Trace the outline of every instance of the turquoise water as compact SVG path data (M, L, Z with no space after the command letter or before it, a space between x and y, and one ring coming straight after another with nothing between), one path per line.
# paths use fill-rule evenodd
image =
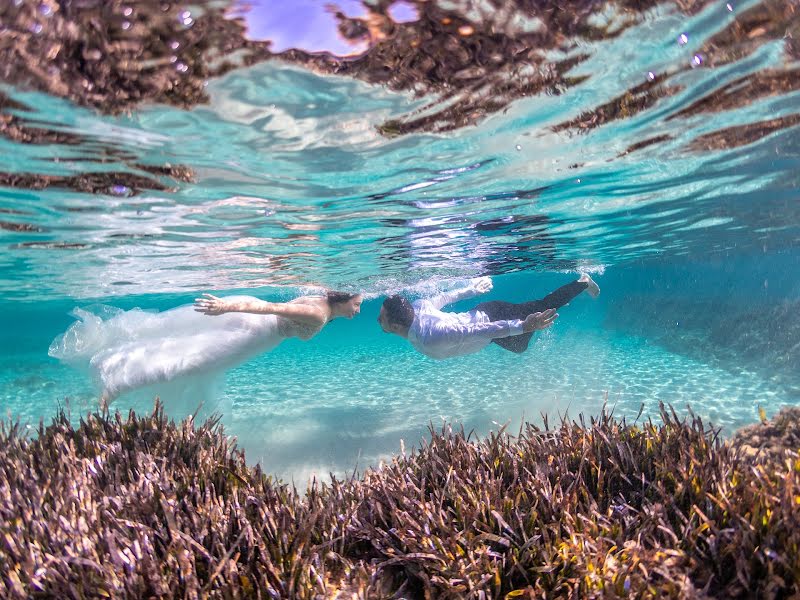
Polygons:
M574 71L589 78L561 94L523 97L474 125L449 132L381 136L376 125L423 108L429 100L341 77L325 76L277 61L239 69L207 84L211 103L190 110L148 105L122 116L106 116L44 94L6 85L4 92L33 110L11 112L40 127L82 134L81 144L32 145L0 138L2 172L71 175L92 171L138 170L135 165L187 165L194 171L194 182L173 183L174 191L135 190L120 186L94 193L0 187L0 327L4 352L0 359L0 402L5 414L33 425L68 403L74 417L97 406L97 392L86 375L47 357L48 344L72 322L69 310L95 303L163 310L191 301L199 291L244 292L282 301L325 286L363 292L368 297L358 318L334 322L309 343L293 340L229 372L213 407L253 460L284 478L304 482L309 476L360 470L418 442L430 424L456 423L480 433L524 419L598 413L605 404L620 416L657 415L659 401L697 413L726 432L800 400L800 191L800 132L791 125L751 138L743 132L725 147L697 150L691 144L717 132L797 114L799 93L787 90L745 98L735 107L710 113L680 111L742 77L793 66L780 41L770 42L728 64L688 69L672 80L681 89L640 112L585 130L558 128L658 73L690 64L698 47L755 2L730 9L718 2L691 17L661 8L615 39L583 45L592 56ZM596 301L583 294L561 311L557 323L520 356L491 347L476 355L438 362L418 354L402 339L382 333L375 322L383 295L403 290L416 297L451 287L464 278L491 274L496 287L485 299L520 301L539 298L580 272L591 272L603 291ZM151 402L121 398L113 407L143 409ZM186 411L164 399L167 411L179 418ZM660 136L664 139L627 153L637 143ZM675 42L684 31L693 44Z

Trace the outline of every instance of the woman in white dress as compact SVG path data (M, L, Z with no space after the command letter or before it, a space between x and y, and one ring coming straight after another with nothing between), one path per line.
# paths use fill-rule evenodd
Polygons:
M105 405L122 394L158 384L178 382L171 389L189 389L189 385L201 381L205 386L227 370L275 347L283 340L293 337L308 341L335 317L351 318L360 312L362 295L330 291L324 296L303 296L288 302L274 303L247 296L216 297L207 293L196 299L194 305L185 305L162 312L150 312L137 309L126 311L104 306L102 316L77 308L72 314L79 319L65 333L57 337L50 346L49 355L76 366L87 366L102 390L101 402Z

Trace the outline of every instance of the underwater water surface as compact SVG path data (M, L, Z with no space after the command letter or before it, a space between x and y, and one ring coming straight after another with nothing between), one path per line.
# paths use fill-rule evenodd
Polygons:
M560 65L550 87L517 89L500 103L504 81L473 73L476 85L455 95L341 74L282 55L205 80L208 102L187 108L154 101L112 114L16 81L2 85L3 135L0 142L0 403L4 414L34 426L67 405L75 418L97 407L98 391L87 374L47 356L52 340L69 327L73 308L99 305L161 311L189 302L201 292L248 294L281 301L327 287L365 294L363 311L351 321L338 319L308 343L293 339L227 373L201 408L202 415L219 410L228 433L269 472L294 481L364 468L418 442L429 428L453 422L479 434L523 421L597 415L604 406L629 419L655 417L661 401L684 413L690 409L727 433L800 400L800 83L796 38L800 16L781 2L708 2L687 13L668 3L656 4L602 40L570 32L572 45L546 51L548 63L517 59L507 81L546 75L548 65ZM541 297L581 273L590 272L601 288L599 299L579 295L521 356L492 347L470 356L438 362L416 353L406 341L382 332L375 321L384 295L400 292L419 298L478 276L492 276L495 287L484 299L521 302ZM183 392L161 397L169 414L179 419L198 408ZM153 397L120 397L111 408L149 410ZM474 40L491 17L475 17L453 35ZM403 28L428 14L403 2ZM599 10L593 20L616 18Z

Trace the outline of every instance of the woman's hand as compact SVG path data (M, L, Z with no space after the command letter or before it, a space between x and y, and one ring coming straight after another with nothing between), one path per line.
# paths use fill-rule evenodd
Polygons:
M210 294L204 293L201 298L196 298L194 302L195 311L203 313L207 315L219 315L224 313L233 311L234 309L233 303L217 297Z

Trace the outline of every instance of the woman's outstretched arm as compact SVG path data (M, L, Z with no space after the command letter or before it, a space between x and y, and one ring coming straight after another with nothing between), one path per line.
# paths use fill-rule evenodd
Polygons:
M274 303L256 299L248 300L235 300L216 297L210 294L204 293L201 298L196 298L194 305L196 311L209 315L218 315L230 312L241 312L257 314L272 314L284 317L300 323L315 325L325 324L325 318L319 308L310 304L296 303Z

